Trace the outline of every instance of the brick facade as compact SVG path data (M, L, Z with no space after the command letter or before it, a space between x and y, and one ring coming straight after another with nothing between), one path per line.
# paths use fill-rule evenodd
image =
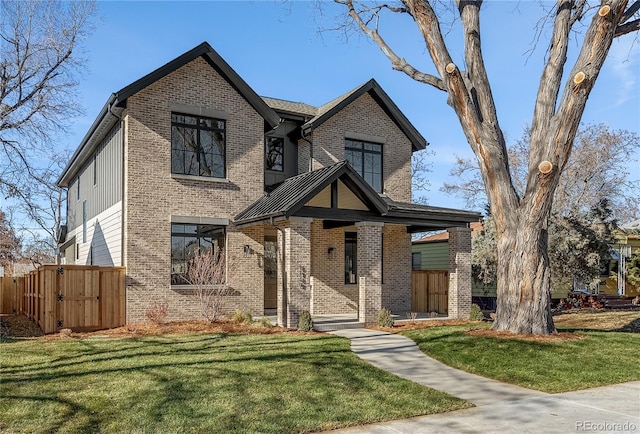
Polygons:
M191 290L175 288L170 286L171 226L171 215L231 219L263 194L263 142L264 120L232 86L201 58L196 59L148 86L128 99L124 118L126 126L125 139L125 214L124 218L125 262L127 269L127 322L143 321L145 309L155 301L166 302L169 306L169 321L199 317L199 308ZM227 181L217 182L211 180L173 177L171 173L171 104L180 104L197 110L204 108L226 113L226 141ZM230 274L230 283L238 292L228 304L229 310L237 307L254 312L261 312L264 294L262 270L258 260L262 250L261 228L250 228L239 233L229 226L227 240L228 262L237 261L238 271ZM248 243L255 253L248 258L244 258L242 249ZM256 168L248 172L247 167Z
M278 283L278 324L290 328L297 328L300 315L304 310L310 311L311 291L310 287L311 265L311 219L292 217L280 226L278 238L278 251L285 251L284 261L279 262L280 270L285 269L284 278L279 272Z
M277 304L278 324L296 328L300 313L308 309L314 314L354 314L369 324L374 323L382 306L400 314L411 310L411 241L404 225L362 221L350 226L325 230L322 219L293 218L238 228L233 225L234 217L264 195L265 188L264 161L264 134L272 132L279 115L237 85L232 84L217 71L226 71L224 67L214 66L197 55L149 84L142 85L115 105L122 118L123 181L122 194L122 262L127 271L127 323L145 322L145 311L155 302L166 303L169 309L167 321L201 318L201 309L192 287L171 284L171 223L218 224L226 226L227 281L234 291L225 301L226 312L241 309L255 315L264 314L264 236L276 229L278 246ZM383 193L397 202L411 202L411 170L412 140L392 120L394 110L386 112L369 92L363 92L341 109L317 125L306 140L299 140L291 155L293 168L268 182L271 186L293 174L307 172L309 168L318 169L345 159L345 138L382 144ZM225 179L171 174L171 112L225 119ZM450 258L452 279L450 301L457 316L468 314L466 276L470 274L466 232L452 230ZM345 232L357 232L357 261L359 282L345 283ZM344 207L354 212L351 222L362 216L380 217L375 209L367 210L365 204L377 203L379 198L365 200L347 191ZM287 119L288 133L300 128L302 121ZM426 144L417 139L418 148Z
M471 229L467 228L447 228L449 235L449 277L448 316L452 318L464 319L468 319L471 305L472 293L471 254Z
M381 237L383 224L375 222L361 222L356 224L358 231L357 243L358 245L358 254L357 261L358 265L359 309L358 319L366 325L371 325L376 323L377 317L382 307L382 248Z
M369 94L365 93L317 128L313 132L311 139L313 146L314 169L327 166L335 163L344 160L344 150L345 138L368 138L368 141L383 143L383 154L382 158L384 193L396 201L405 202L411 202L411 164L412 146L410 141L378 104ZM303 163L299 163L299 167L303 167Z

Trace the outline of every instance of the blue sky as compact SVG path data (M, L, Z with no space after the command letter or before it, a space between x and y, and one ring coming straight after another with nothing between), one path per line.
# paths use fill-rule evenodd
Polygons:
M438 192L441 183L448 180L455 154L465 156L472 155L452 109L446 103L446 95L390 69L389 63L376 46L363 36L352 34L347 40L343 32L320 29L335 28L344 13L340 6L327 1L321 12L313 1L275 1L127 2L103 1L98 3L98 18L94 32L84 45L88 59L87 72L80 82L79 101L86 115L74 121L71 135L62 139L59 146L76 148L109 95L206 40L260 95L320 105L374 77L427 140L434 152L429 203L436 206L463 207L461 201ZM517 139L530 121L547 43L544 37L529 57L536 22L542 14L537 1L488 1L482 10L483 48L503 130L510 141ZM633 44L633 34L616 40L589 100L583 122L604 122L612 127L640 133L640 48ZM427 72L434 72L415 24L406 17L393 17L383 23L381 30L400 55ZM461 64L459 33L455 27L449 34L454 59ZM639 168L636 155L631 167L637 172Z

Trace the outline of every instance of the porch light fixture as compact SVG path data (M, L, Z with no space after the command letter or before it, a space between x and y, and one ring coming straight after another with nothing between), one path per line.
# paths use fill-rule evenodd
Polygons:
M328 255L331 255L335 249L334 247L329 247L328 250Z
M245 258L249 257L252 251L250 245L246 244L243 248L243 253Z

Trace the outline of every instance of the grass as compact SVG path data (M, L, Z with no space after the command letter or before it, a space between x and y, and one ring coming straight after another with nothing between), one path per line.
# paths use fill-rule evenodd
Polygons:
M370 366L350 352L348 339L313 335L246 335L200 334L196 335L173 335L118 339L4 340L0 345L0 432L61 432L65 433L96 432L114 433L171 432L309 432L466 408L471 404L391 375Z
M630 381L640 380L638 365L640 358L640 333L616 330L638 329L630 326L639 322L640 313L621 312L617 313L606 313L599 322L597 314L585 317L571 316L556 319L556 326L560 332L572 332L577 339L555 340L529 340L467 334L468 329L479 328L478 324L447 327L435 327L401 333L416 341L420 349L428 355L450 366L486 377L546 392L555 393L582 389ZM612 324L609 330L605 324Z

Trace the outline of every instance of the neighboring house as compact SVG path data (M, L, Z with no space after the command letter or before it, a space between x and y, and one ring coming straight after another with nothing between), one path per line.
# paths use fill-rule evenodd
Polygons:
M633 286L625 277L626 268L625 263L634 254L640 254L640 219L621 226L613 231L616 241L611 247L611 259L607 267L604 269L600 279L599 292L606 294L615 294L633 297L640 295L640 285Z
M425 236L412 242L412 270L448 270L449 252L449 232L445 231ZM472 281L472 292L473 302L487 309L495 309L496 301L496 282L485 284L473 276ZM484 230L483 222L472 222L470 225L472 238Z
M373 323L382 306L401 313L411 309L410 234L417 231L449 229L459 255L451 266L452 285L450 297L458 303L450 316L467 316L471 290L461 277L470 273L470 241L468 223L480 219L478 213L411 204L411 154L428 144L374 79L320 107L258 96L208 44L204 43L111 95L58 181L60 186L68 187L67 234L61 249L65 263L127 266L127 322L144 321L145 311L155 301L169 304L169 320L199 318L199 307L192 288L184 279L192 254L200 248L225 247L228 265L227 282L235 290L226 303L228 309L240 308L255 315L276 311L279 325L296 328L299 314L306 309L313 314L352 314L365 323Z

